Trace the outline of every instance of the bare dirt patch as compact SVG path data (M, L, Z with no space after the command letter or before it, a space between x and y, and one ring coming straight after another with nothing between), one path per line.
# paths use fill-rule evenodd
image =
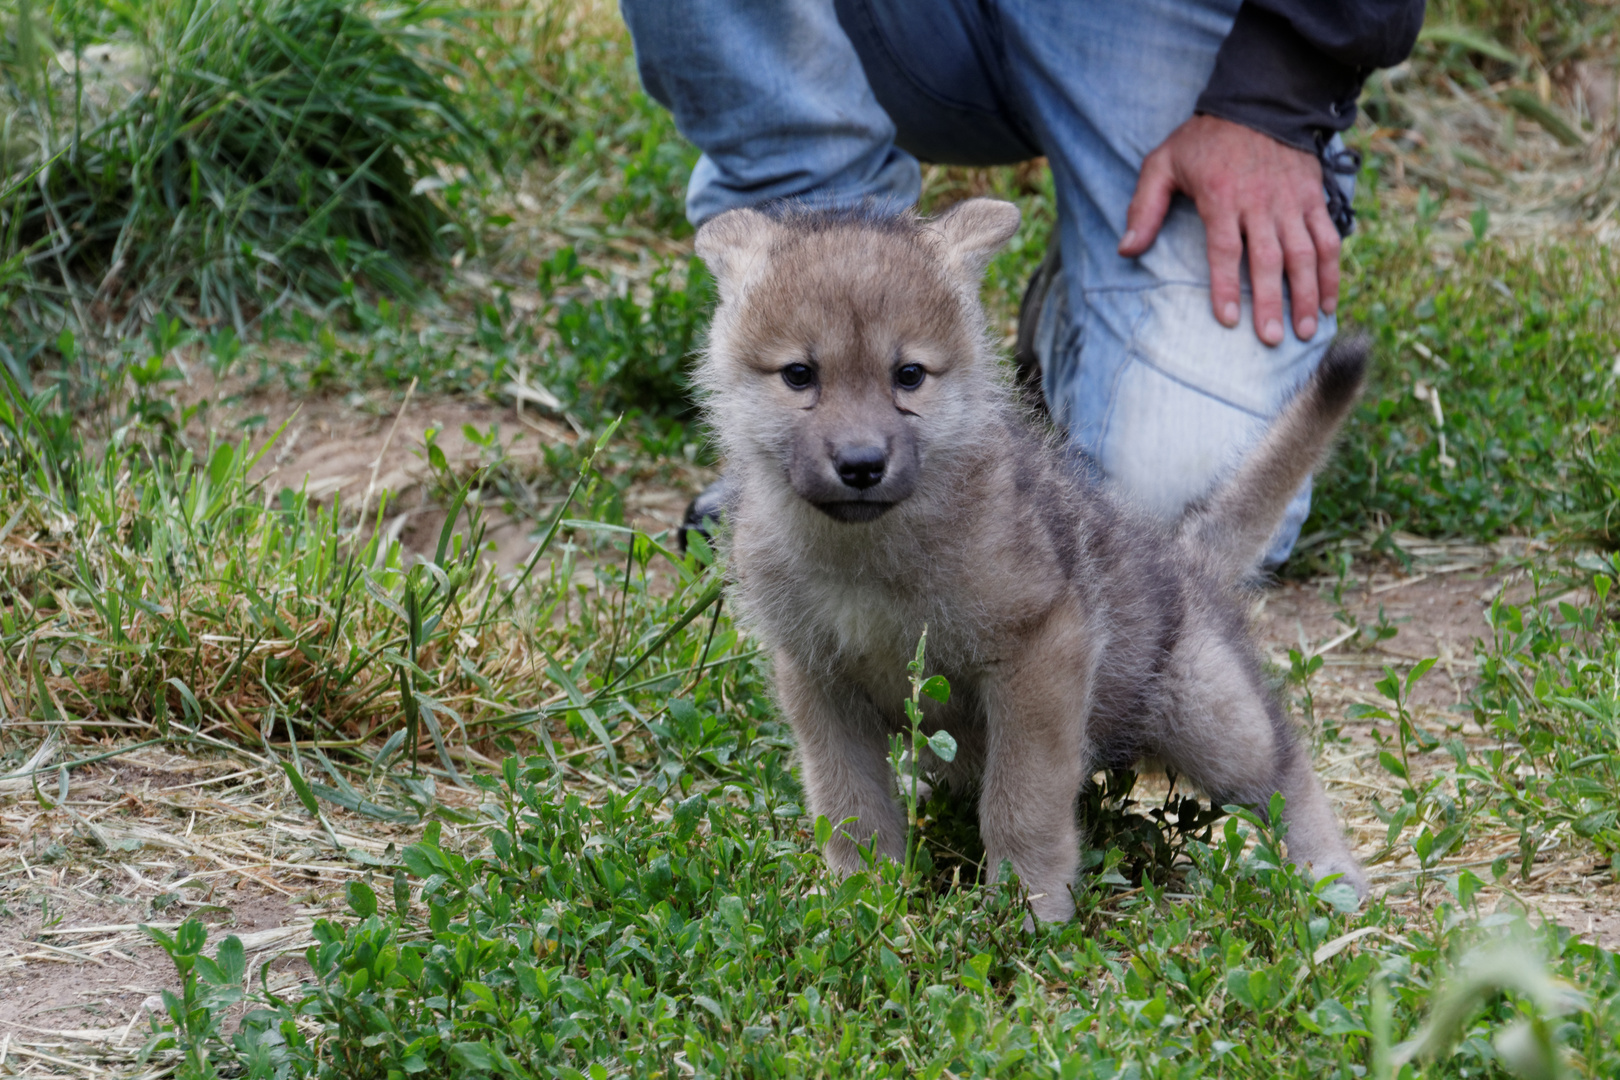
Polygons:
M325 807L330 832L303 812L279 769L242 751L203 757L147 748L74 770L67 799L58 800L55 776L37 797L31 789L0 794L0 1001L0 1041L15 1061L65 1059L126 1063L143 1044L153 996L179 988L175 968L140 924L170 929L193 915L208 924L210 943L234 933L244 944L252 979L268 963L272 988L291 988L308 972L301 959L315 919L342 909L344 885L374 874L373 864L393 861L393 851L419 837L421 827L388 824ZM474 794L448 787L439 791L441 803L467 807ZM473 840L446 824L446 842L463 843ZM385 879L377 879L376 892L389 895Z
M0 978L7 982L8 1007L0 1020L0 1036L9 1032L19 1038L62 1031L106 1030L113 1024L136 1022L132 1042L139 1046L146 999L179 986L172 963L139 927L141 921L169 930L179 921L160 912L147 916L150 905L111 892L95 893L95 884L86 890L66 874L32 891L37 904L6 928L24 951L12 957L23 961L19 968ZM314 909L295 905L277 893L249 886L221 892L207 914L213 938L233 933L255 948L252 957L261 962L306 932Z
M1380 766L1377 752L1395 736L1392 724L1348 715L1353 704L1392 708L1375 685L1388 669L1403 677L1422 659L1434 657L1438 662L1414 688L1409 704L1413 723L1438 738L1459 741L1475 751L1497 745L1473 720L1470 696L1477 686L1476 645L1492 637L1487 615L1494 598L1523 604L1534 589L1516 563L1527 553L1525 543L1508 539L1490 547L1396 537L1411 566L1390 560L1357 564L1342 584L1333 578L1280 583L1256 602L1255 625L1263 648L1278 670L1289 671L1289 650L1323 655L1324 665L1310 682L1318 725L1337 727L1340 738L1320 745L1318 771L1369 872L1376 896L1416 917L1448 897L1443 880L1466 868L1490 883L1480 894L1481 911L1502 907L1533 911L1612 951L1620 946L1620 888L1608 863L1595 860L1589 848L1554 835L1536 855L1528 881L1514 873L1493 882L1492 863L1507 855L1517 868L1519 835L1507 829L1473 833L1464 845L1425 875L1408 843L1380 857L1389 829L1375 807L1394 808L1401 799L1401 785ZM1413 783L1418 785L1454 764L1442 750L1411 758ZM1379 625L1395 629L1394 635L1378 639Z
M239 432L250 423L255 452L273 432L282 432L249 475L272 490L303 490L323 506L337 501L356 514L374 512L387 493L382 531L415 555L432 553L445 520L443 484L430 465L425 436L430 429L452 475L460 478L499 459L508 476L525 486L523 506L509 500L485 507L486 541L494 546L493 560L504 573L516 568L533 550L536 531L561 500L574 474L560 475L546 457L587 437L564 419L513 396L499 401L471 396L431 397L411 393L403 401L386 392L294 396L279 386L252 386L240 379L217 381L197 373L189 401L209 403L194 425L194 435L205 441L208 432ZM629 471L604 459L600 467L624 480L625 524L654 536L679 525L687 501L715 476L714 470L674 461ZM501 449L494 451L467 437L468 428L484 438L493 425Z
M1502 589L1507 574L1494 570L1494 561L1479 560L1437 572L1416 570L1410 573L1372 572L1351 580L1334 600L1335 579L1282 583L1266 593L1258 606L1256 625L1262 644L1273 661L1287 670L1289 649L1325 657L1319 680L1332 689L1329 696L1352 700L1379 701L1373 686L1387 666L1402 671L1427 657L1437 657L1436 675L1417 684L1414 705L1442 709L1460 706L1471 687L1476 642L1490 638L1486 615L1491 601ZM1377 641L1380 626L1394 630L1393 636Z

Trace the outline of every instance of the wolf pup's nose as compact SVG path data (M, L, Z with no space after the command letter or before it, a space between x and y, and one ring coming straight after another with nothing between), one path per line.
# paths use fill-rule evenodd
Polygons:
M887 454L883 447L867 446L840 450L835 457L835 467L840 478L845 485L858 490L864 490L875 486L881 482L885 473Z

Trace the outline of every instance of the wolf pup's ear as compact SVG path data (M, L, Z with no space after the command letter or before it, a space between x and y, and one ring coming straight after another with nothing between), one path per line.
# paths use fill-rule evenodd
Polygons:
M930 225L942 236L949 261L976 284L993 255L1017 231L1021 216L1017 207L1007 202L985 198L974 198L956 204L934 220Z
M704 261L718 283L722 303L733 299L752 271L762 263L777 226L765 215L752 209L740 208L727 211L708 220L699 229L695 238L695 252Z

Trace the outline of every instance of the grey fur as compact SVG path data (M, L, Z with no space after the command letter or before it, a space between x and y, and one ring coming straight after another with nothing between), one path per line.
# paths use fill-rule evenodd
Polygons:
M1266 686L1239 592L1292 493L1320 459L1358 392L1367 349L1359 342L1340 343L1230 480L1172 528L1141 515L1100 486L1024 418L990 346L977 296L983 266L1019 224L1012 205L979 198L931 220L730 211L701 228L696 248L716 274L722 298L699 374L707 417L723 452L732 493L724 549L742 617L773 654L777 696L796 733L811 812L841 823L824 855L840 873L859 868L858 840L891 857L901 855L905 829L885 755L890 735L904 728L905 664L926 625L929 669L950 678L952 701L925 708L928 730L949 729L960 746L954 763L925 762L936 779L963 787L978 781L980 826L991 868L1009 858L1042 920L1069 918L1078 859L1077 795L1096 767L1154 758L1220 801L1264 805L1276 790L1286 795L1290 857L1322 874L1341 872L1363 897L1367 886L1298 740ZM852 452L875 463L857 489L839 471ZM782 371L798 363L813 369L814 385L794 390ZM926 369L921 387L903 388L906 364Z

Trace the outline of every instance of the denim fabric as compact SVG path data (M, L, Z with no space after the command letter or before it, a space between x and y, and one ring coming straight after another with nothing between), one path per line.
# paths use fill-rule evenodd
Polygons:
M1204 227L1190 201L1177 197L1156 244L1138 260L1115 253L1143 158L1193 112L1240 0L937 0L926 5L909 0L621 0L647 92L672 109L680 130L705 151L689 187L688 212L695 224L726 209L789 196L843 206L868 201L901 206L915 202L921 185L916 159L965 164L1010 162L1045 153L1053 172L1065 273L1044 314L1043 381L1052 415L1108 477L1148 509L1172 518L1230 470L1319 361L1336 328L1329 316L1309 342L1293 336L1270 348L1254 336L1246 269L1243 322L1228 330L1212 317ZM1268 559L1279 563L1290 550L1309 509L1309 483L1291 505Z
M686 210L694 225L728 209L789 197L841 206L874 200L900 209L914 204L921 190L917 159L894 146L895 125L871 92L851 42L837 22L832 0L624 0L621 7L634 41L639 72L648 94L671 110L682 133L704 151L691 179Z

